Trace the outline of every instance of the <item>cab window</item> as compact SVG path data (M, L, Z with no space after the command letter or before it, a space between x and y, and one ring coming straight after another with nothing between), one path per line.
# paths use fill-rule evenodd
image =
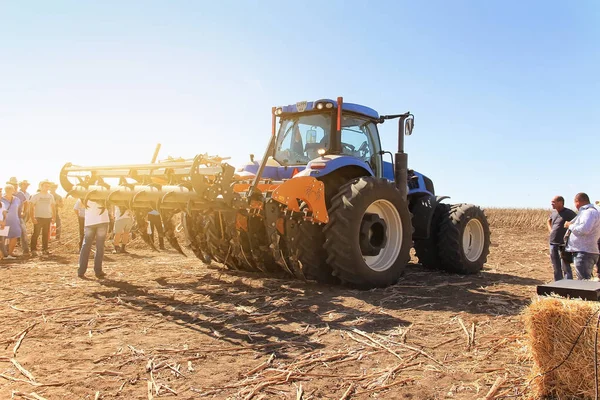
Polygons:
M370 164L373 153L373 145L371 137L369 133L369 125L373 125L370 121L350 116L345 116L342 118L341 143L341 149L343 154L358 158Z

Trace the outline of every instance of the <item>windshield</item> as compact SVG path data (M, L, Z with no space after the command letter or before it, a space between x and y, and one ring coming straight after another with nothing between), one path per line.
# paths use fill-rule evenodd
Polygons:
M274 158L283 164L306 164L311 160L317 158L319 149L328 150L331 125L331 113L323 114L296 115L282 119L276 145L275 154Z

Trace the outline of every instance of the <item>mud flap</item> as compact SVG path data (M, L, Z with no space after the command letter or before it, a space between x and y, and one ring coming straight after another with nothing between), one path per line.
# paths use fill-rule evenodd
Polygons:
M430 231L432 218L437 205L439 203L443 200L449 198L449 196L422 196L411 203L410 210L413 215L412 218L412 223L414 231L412 236L414 240L420 240L428 239L431 233Z

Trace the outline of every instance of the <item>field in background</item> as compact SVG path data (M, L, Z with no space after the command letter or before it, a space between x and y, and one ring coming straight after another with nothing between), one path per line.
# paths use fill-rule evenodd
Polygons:
M492 231L492 250L483 272L474 276L462 276L424 269L413 260L400 282L395 286L365 292L228 270L218 265L204 265L187 250L187 259L169 248L166 252L150 252L139 238L130 246L131 255L105 255L106 280L83 280L77 279L77 226L70 199L62 212L64 229L61 243L51 242L52 256L0 263L0 389L0 398L90 399L142 399L174 397L181 399L425 399L524 398L530 366L520 313L535 294L535 286L553 279L548 257L545 223L549 210L486 209Z
M546 224L551 211L548 209L521 209L499 208L486 208L485 213L492 228L518 228L541 229L546 229Z

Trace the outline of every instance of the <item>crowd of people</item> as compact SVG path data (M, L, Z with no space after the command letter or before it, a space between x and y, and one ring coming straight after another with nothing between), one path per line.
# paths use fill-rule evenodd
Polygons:
M32 194L28 192L30 184L27 180L18 181L16 177L11 177L3 188L0 186L0 259L12 260L38 256L38 241L41 234L41 255L49 255L50 230L54 223L56 240L60 242L62 226L61 213L64 207L64 199L56 191L59 185L46 179L39 183L36 193ZM103 278L102 264L106 239L112 237L113 254L129 253L126 248L131 239L135 223L132 210L116 207L106 208L95 202L77 199L73 211L77 217L79 228L79 263L78 276L83 278L86 273L92 247L96 246L94 258L94 273L99 278ZM160 249L164 250L164 232L160 214L152 210L148 215L149 233L152 239L157 233ZM28 222L32 225L31 235L28 232ZM21 253L17 255L17 247L21 247Z
M551 203L553 210L547 221L548 230L550 234L549 240L550 248L550 257L553 268L555 281L563 279L573 279L572 264L574 264L576 275L579 280L588 280L593 279L593 270L596 265L598 277L600 277L600 202L596 202L596 207L591 202L589 196L585 193L578 193L573 200L578 213L564 206L565 201L562 196L557 196L552 199Z
M0 191L2 195L0 202L0 228L0 257L10 260L18 257L15 250L19 242L22 249L22 256L37 256L37 243L41 233L42 241L41 252L45 255L49 254L48 245L50 229L51 224L56 224L56 236L60 239L60 222L58 210L63 207L63 198L55 192L58 185L48 180L44 180L39 183L38 190L33 194L27 192L31 184L26 180L18 181L16 177L11 177ZM30 220L33 226L33 231L29 237L27 230L27 224Z

